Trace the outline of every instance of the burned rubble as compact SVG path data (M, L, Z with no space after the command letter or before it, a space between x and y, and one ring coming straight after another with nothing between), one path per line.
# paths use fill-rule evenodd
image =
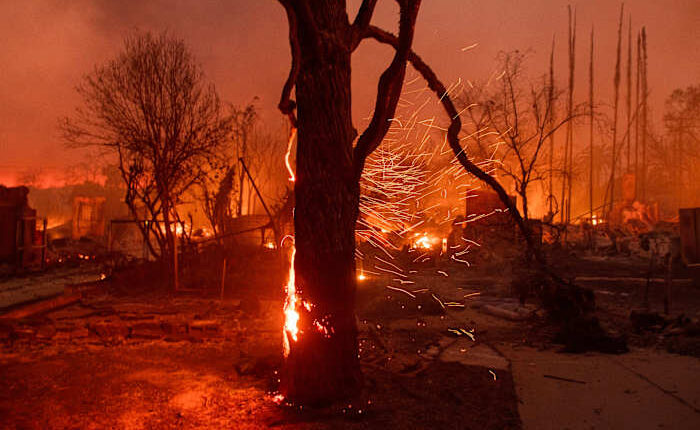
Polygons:
M700 150L700 87L696 81L698 41L690 36L697 7L640 0L639 4L476 4L465 7L441 0L327 2L284 0L268 5L252 2L107 5L81 0L57 8L46 1L0 4L11 25L0 27L9 55L0 93L7 95L0 118L0 429L109 428L458 429L700 428Z

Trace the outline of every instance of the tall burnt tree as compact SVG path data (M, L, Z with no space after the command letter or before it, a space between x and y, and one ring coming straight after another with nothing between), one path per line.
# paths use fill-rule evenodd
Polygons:
M604 205L604 217L612 212L614 208L615 198L615 183L616 167L618 162L617 158L618 114L621 59L621 46L624 10L624 4L622 4L620 11L616 56L616 63L613 83L614 83L613 125L612 133L611 162L611 170ZM609 205L607 205L607 200L609 192Z
M377 0L364 0L353 23L349 22L345 1L307 0L280 0L286 11L289 23L289 35L293 60L289 77L282 91L280 110L290 118L298 133L295 191L295 238L296 256L294 262L297 294L306 307L299 307L298 337L290 343L283 371L281 391L290 401L311 404L325 403L353 395L360 390L362 383L358 354L357 333L354 310L356 284L355 263L355 224L357 219L360 190L359 181L367 156L377 148L388 130L398 102L404 79L408 54L413 38L415 22L420 4L420 0L397 0L400 10L398 46L390 64L380 77L374 114L370 124L353 146L357 133L352 123L351 108L351 57L369 26ZM297 102L289 99L294 88Z
M528 249L542 268L546 270L544 257L534 240L529 227L501 184L471 161L460 144L459 134L462 128L460 116L445 86L433 71L411 48L420 0L396 0L400 8L399 34L395 35L370 24L377 0L363 0L353 23L348 20L345 1L307 0L279 0L287 12L292 60L290 74L283 88L279 107L298 131L296 183L294 278L289 280L295 286L298 316L293 333L285 326L285 338L290 338L282 375L281 392L292 402L311 404L329 403L358 393L362 385L354 314L356 282L354 255L360 188L359 183L366 159L380 144L388 130L399 99L408 61L420 73L443 107L450 122L446 140L462 167L493 189L507 208L524 237ZM374 112L370 124L353 145L356 135L351 116L351 54L365 38L391 46L396 53L379 80ZM549 271L550 277L562 283L561 279ZM295 89L296 102L290 98Z

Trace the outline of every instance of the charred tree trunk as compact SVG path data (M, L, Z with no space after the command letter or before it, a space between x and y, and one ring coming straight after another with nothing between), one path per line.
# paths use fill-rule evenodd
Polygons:
M573 22L571 16L571 8L569 5L569 19L570 23L569 32L569 75L568 112L568 118L573 118L573 100L575 79L576 37L576 11L573 12ZM566 222L568 225L571 221L571 203L572 197L573 171L573 150L574 144L573 121L569 120L567 124L568 160L567 165L569 170L567 175L568 179L567 185L566 212ZM565 239L568 233L568 228L565 232Z
M594 188L593 180L594 182L594 148L593 150L594 142L594 32L592 27L590 35L590 48L589 71L589 211L592 223L594 212L593 200Z
M607 212L607 216L613 212L615 199L615 179L617 160L617 143L618 121L619 90L620 82L621 41L622 37L623 16L624 10L624 3L621 6L618 30L618 35L616 55L616 62L614 78L614 106L612 138L611 159L611 170L609 182L609 194L610 200Z
M548 196L548 201L549 207L548 218L553 221L554 217L553 204L554 196L553 183L554 161L555 135L553 131L549 137L549 173ZM549 113L548 124L551 130L552 129L555 121L554 100L554 54L555 42L553 37L550 55L549 74L548 100L549 106Z
M641 62L641 35L638 31L637 37L636 60L635 100L636 112L634 117L635 129L635 159L634 163L635 181L635 196L638 200L640 197L640 178L639 161L640 121L639 117L640 103L640 76L641 70L640 66Z
M301 306L298 327L302 333L291 349L287 358L281 388L287 397L301 403L315 403L321 400L330 401L356 393L361 388L361 380L354 310L356 283L354 256L355 248L354 233L359 201L359 185L354 179L352 145L356 134L351 119L351 52L342 36L347 20L345 9L321 1L314 12L314 23L319 27L299 26L298 36L301 53L296 81L298 142L295 190L295 244L296 248L295 269L297 290L303 301L309 303L310 311ZM314 31L324 33L324 39L318 38Z
M647 186L647 175L648 171L647 164L647 143L648 121L648 107L647 103L648 99L648 84L647 65L648 61L647 52L647 40L645 27L642 27L641 38L642 55L641 64L641 73L642 81L641 86L642 108L641 133L641 150L642 154L641 167L641 201L646 202Z
M346 398L358 393L362 386L355 318L355 226L359 211L360 178L366 157L377 148L386 134L400 95L420 0L400 0L399 48L379 81L374 115L368 127L352 147L357 133L352 124L351 105L351 57L370 21L376 1L364 0L353 24L348 21L345 2L280 0L288 14L293 65L279 106L297 129L297 164L295 186L295 230L294 289L297 314L296 332L285 329L286 355L280 390L292 403L323 404ZM290 98L292 87L296 87L296 104Z
M628 38L627 45L628 49L627 53L626 86L626 101L627 123L625 138L626 140L627 154L626 173L631 173L631 162L632 158L631 149L631 132L630 132L632 121L632 107L631 103L632 97L632 28L631 15L628 22Z

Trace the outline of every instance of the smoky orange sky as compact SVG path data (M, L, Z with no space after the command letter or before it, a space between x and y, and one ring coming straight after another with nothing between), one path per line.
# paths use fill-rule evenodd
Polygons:
M84 151L64 148L57 127L58 118L71 114L80 101L74 90L82 76L117 53L121 49L124 36L134 30L167 31L185 40L224 100L236 104L245 104L256 96L265 123L277 128L282 120L275 108L290 62L286 19L282 7L274 0L149 0L139 1L109 0L0 0L0 183L12 185L21 171L38 170L52 182L59 179L64 168L85 159ZM586 98L588 33L594 24L596 33L596 76L598 97L610 99L615 58L616 31L620 2L607 0L569 1L551 0L423 0L418 21L414 47L434 68L446 83L459 79L484 80L494 71L496 54L501 50L533 49L529 64L530 74L545 73L552 36L556 36L558 47L555 55L562 85L566 63L567 4L575 5L578 15L578 99ZM630 0L625 3L625 12L631 14L634 35L642 25L647 26L651 101L657 129L664 99L673 89L700 82L700 2L696 0ZM354 112L358 119L370 112L377 78L390 59L390 50L366 41L353 58ZM395 32L398 9L392 0L381 0L373 23ZM355 12L361 1L348 1L351 14ZM476 47L465 52L461 49L476 43Z

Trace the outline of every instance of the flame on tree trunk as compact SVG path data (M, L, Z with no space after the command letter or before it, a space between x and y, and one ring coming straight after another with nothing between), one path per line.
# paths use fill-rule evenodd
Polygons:
M361 385L354 307L356 285L354 255L355 251L354 228L358 214L359 186L355 180L352 159L352 145L355 135L351 120L350 100L350 51L329 44L324 47L326 62L321 63L302 57L296 83L297 90L298 134L295 191L295 249L294 268L299 337L291 340L283 374L281 390L286 397L301 403L315 403L321 399L328 400L353 394L358 391Z
M349 23L345 2L280 0L287 13L293 65L283 89L279 107L290 119L297 132L296 174L289 175L295 179L295 248L285 308L285 358L280 391L290 402L306 404L328 403L358 394L362 386L355 318L355 226L359 212L360 178L366 157L377 148L387 132L400 95L420 0L396 0L400 7L399 46L392 61L379 80L375 110L370 124L353 146L357 133L352 124L351 105L351 55L367 31L377 0L363 0L353 24ZM296 103L290 99L292 88L296 88Z
M361 383L354 309L356 283L354 256L355 249L354 228L358 213L359 186L354 179L352 151L356 133L352 125L350 86L351 73L350 52L341 39L330 36L320 42L307 26L299 26L299 41L302 48L296 84L298 127L297 159L295 189L295 249L294 268L298 335L295 341L287 329L289 348L282 376L281 392L292 401L306 404L332 400L354 394L360 389ZM327 22L343 19L332 14L346 11L328 9ZM318 54L322 55L323 61L319 61Z

